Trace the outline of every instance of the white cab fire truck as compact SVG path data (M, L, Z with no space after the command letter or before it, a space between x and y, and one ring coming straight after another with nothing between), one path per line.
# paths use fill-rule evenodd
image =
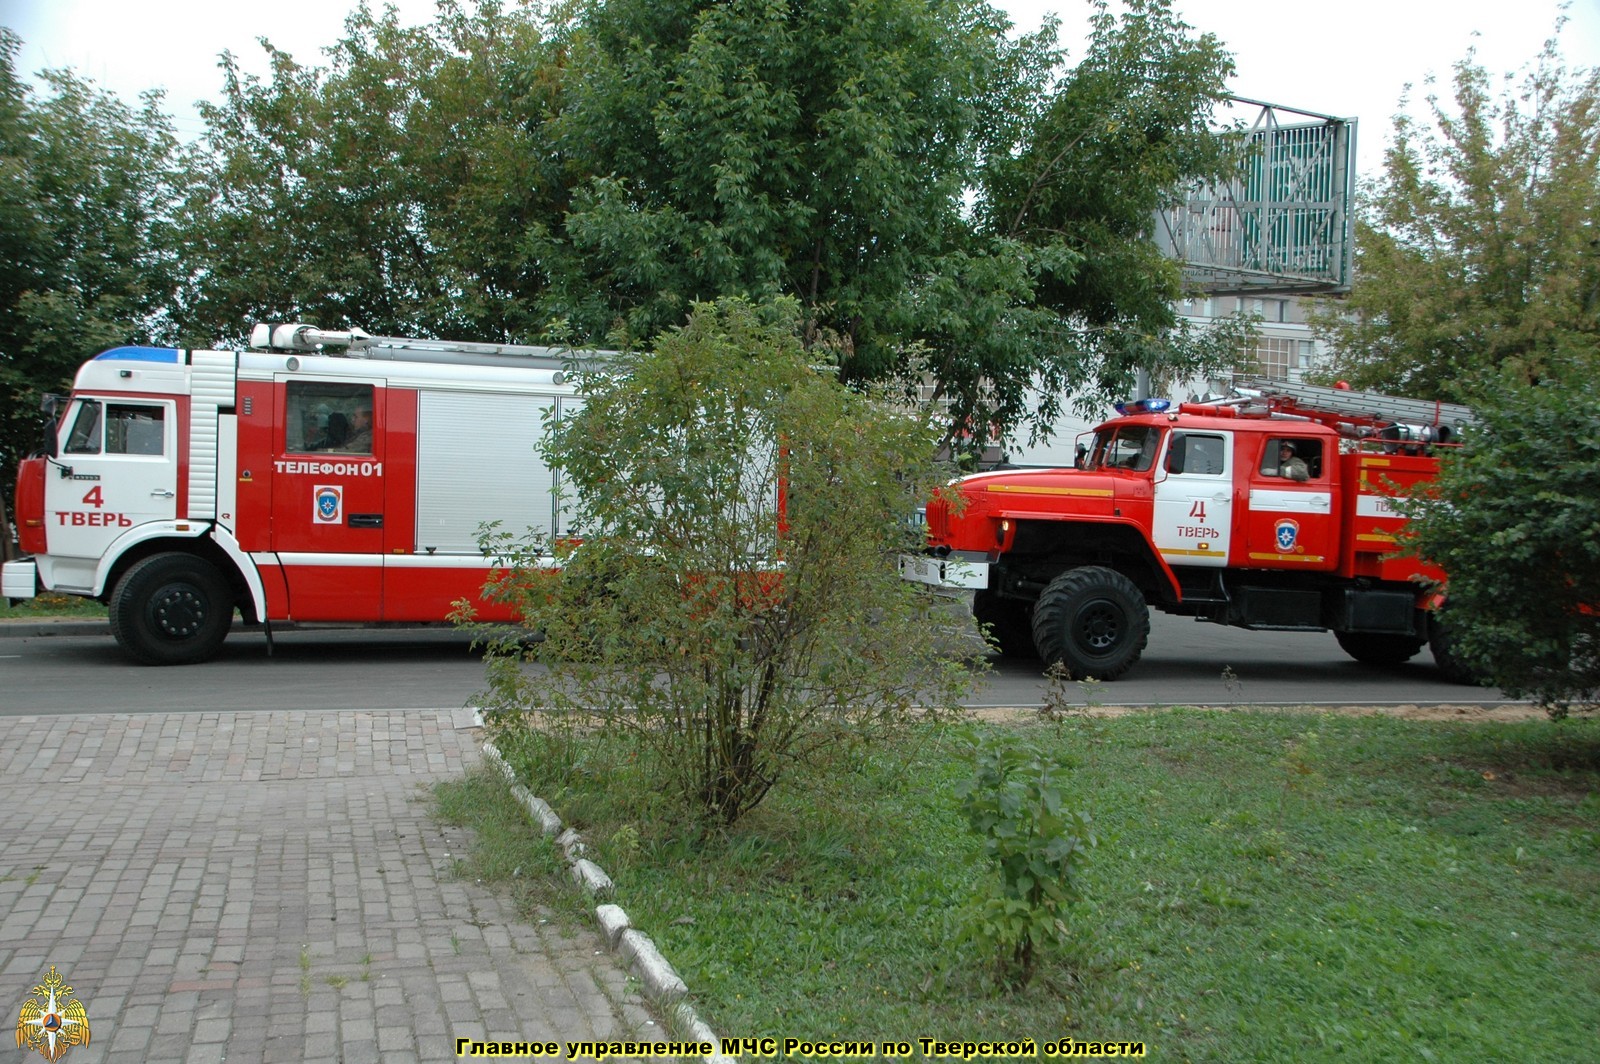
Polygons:
M191 664L216 654L238 611L246 623L299 622L439 622L459 599L470 600L484 620L510 620L508 608L480 597L492 563L477 544L483 522L560 536L565 522L556 477L535 448L547 421L569 416L581 403L568 376L577 356L552 348L422 341L284 325L255 327L247 352L124 347L103 352L80 368L71 395L52 411L47 454L20 462L15 511L21 549L32 557L5 564L1 594L16 601L47 591L92 597L108 604L111 629L129 655L148 664Z
M1437 448L1452 445L1473 416L1467 407L1297 384L1255 382L1231 399L1200 403L1144 400L1118 408L1122 415L1096 428L1076 468L1000 469L963 478L927 506L928 552L900 557L903 578L973 593L973 611L1002 654L1062 663L1075 678L1117 679L1136 663L1148 641L1150 609L1253 630L1333 631L1342 649L1361 662L1382 666L1405 662L1431 642L1435 660L1451 679L1469 681L1434 613L1442 571L1396 552L1404 518L1394 498L1437 473Z

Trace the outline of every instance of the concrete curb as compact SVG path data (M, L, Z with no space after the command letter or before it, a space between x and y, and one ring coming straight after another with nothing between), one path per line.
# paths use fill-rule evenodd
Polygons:
M581 834L570 828L564 830L560 818L547 803L530 792L516 780L515 774L492 741L485 740L481 749L505 779L513 795L546 836L553 838L561 847L574 880L596 904L592 914L609 948L622 959L630 972L639 980L645 996L663 1013L673 1031L695 1041L720 1046L720 1041L685 999L688 992L686 984L648 936L634 926L623 908L607 900L615 893L612 879L596 864L585 856L586 848ZM716 1051L703 1058L712 1064L734 1064L736 1059Z
M0 621L0 638L27 638L57 636L83 636L110 635L109 622L94 620L85 621L19 620Z

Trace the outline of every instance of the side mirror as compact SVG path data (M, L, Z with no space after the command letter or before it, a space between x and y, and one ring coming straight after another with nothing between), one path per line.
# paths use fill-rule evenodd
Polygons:
M43 454L50 458L58 458L59 446L59 410L64 401L64 397L54 394L45 394L41 402L41 410L46 418L43 427Z

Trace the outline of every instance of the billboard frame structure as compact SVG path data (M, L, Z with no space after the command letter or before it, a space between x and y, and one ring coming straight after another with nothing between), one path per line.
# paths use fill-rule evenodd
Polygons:
M1260 108L1251 127L1224 136L1242 136L1248 149L1235 178L1223 185L1195 187L1181 203L1156 213L1156 239L1165 254L1183 264L1185 282L1204 294L1331 294L1350 290L1357 121L1231 96L1230 101ZM1311 121L1281 121L1280 113Z

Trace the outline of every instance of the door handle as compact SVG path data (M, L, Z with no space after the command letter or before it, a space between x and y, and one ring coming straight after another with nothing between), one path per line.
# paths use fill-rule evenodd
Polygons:
M175 491L164 489L155 489L150 493L152 497L171 498L175 497Z
M383 524L383 515L366 513L361 514L351 513L348 517L348 526L354 528L381 528Z

